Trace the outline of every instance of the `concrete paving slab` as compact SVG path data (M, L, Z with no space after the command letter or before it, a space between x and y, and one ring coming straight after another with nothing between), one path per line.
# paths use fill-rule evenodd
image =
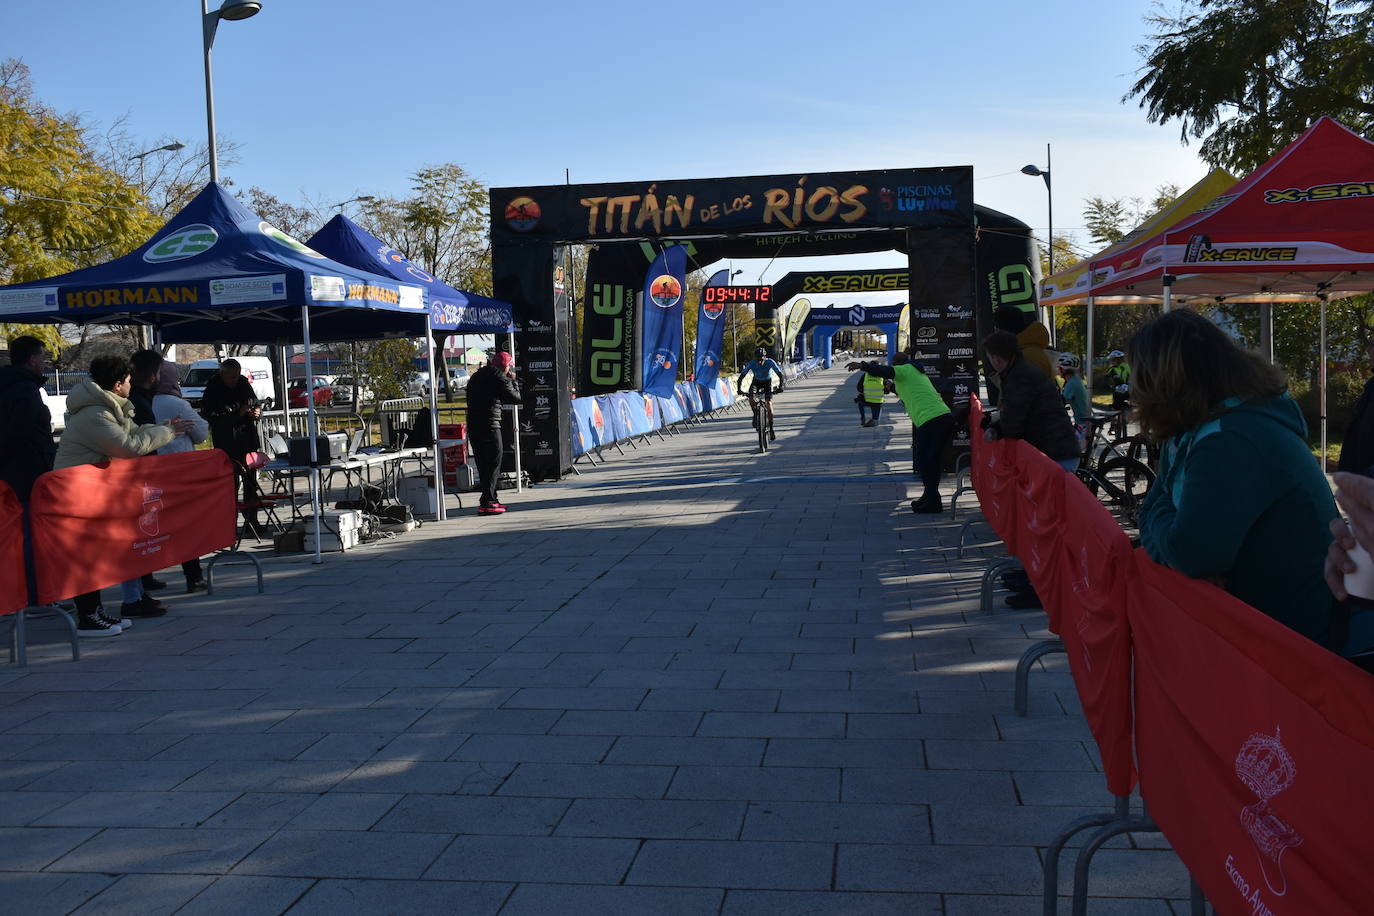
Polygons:
M377 831L445 834L510 835L549 836L571 805L568 799L553 798L461 796L416 794L406 796L395 803L371 829ZM331 796L326 795L319 802L327 801Z
M646 840L626 881L634 884L701 887L820 890L830 888L834 846L822 843L689 840Z
M207 887L215 879L209 876L191 875L127 875L120 878L73 912L73 916L113 916L135 912L152 916L170 916Z
M449 844L450 837L416 833L310 830L281 830L259 845L233 869L235 875L354 878L419 878Z
M225 873L268 837L271 831L230 829L171 829L109 828L49 866L52 871L80 872L208 875Z
M314 879L274 878L230 875L220 877L176 911L181 916L240 916L247 913L283 913L315 883Z
M319 882L303 895L290 912L312 916L337 916L342 913L460 913L466 916L487 916L498 912L511 890L510 884L438 881L346 880L327 879Z
M0 872L0 900L20 902L24 916L64 916L98 894L116 880L114 876L99 874L77 874Z
M613 885L621 882L639 848L638 840L569 837L459 836L424 875L429 880L495 881Z
M824 892L729 890L720 916L940 916L945 912L940 895Z

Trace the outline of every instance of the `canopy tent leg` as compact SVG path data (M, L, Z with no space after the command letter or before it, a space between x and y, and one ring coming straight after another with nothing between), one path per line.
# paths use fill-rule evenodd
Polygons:
M289 440L292 434L290 429L289 416L289 367L290 351L288 346L284 341L278 344L281 369L281 375L279 381L279 389L281 416L282 437Z
M1162 311L1168 314L1172 309L1172 287L1175 277L1165 272L1162 277L1163 287Z
M428 367L430 375L429 396L430 423L432 441L431 448L433 464L436 498L436 507L435 522L443 521L445 517L445 491L443 477L443 466L439 435L439 417L437 407L438 376L436 375L435 346L431 318L427 312L425 335L427 346ZM448 389L447 368L441 357L440 364L444 369L446 391Z
M1263 301L1260 305L1260 353L1270 365L1274 364L1273 328L1273 303Z
M313 384L313 365L309 307L302 304L303 340L306 400L307 408L307 433L309 440L311 504L314 521L314 553L313 564L322 564L321 549L321 517L320 478L318 466L318 429Z
M1320 305L1319 312L1319 325L1320 347L1318 372L1320 441L1320 466L1325 474L1327 462L1328 428L1327 417L1327 361L1328 351L1327 318L1328 295L1324 292L1319 294Z
M1093 376L1095 325L1095 304L1094 297L1090 295L1087 300L1085 359L1083 368L1085 388L1091 393L1093 384Z

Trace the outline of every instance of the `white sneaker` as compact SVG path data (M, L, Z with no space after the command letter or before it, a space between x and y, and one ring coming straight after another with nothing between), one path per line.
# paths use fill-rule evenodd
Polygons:
M87 616L83 615L78 618L77 629L80 637L105 637L121 635L122 627L118 624L112 623L96 615Z
M133 624L129 618L119 617L113 617L107 614L103 607L98 607L95 614L98 618L109 624L119 626L124 630L128 630L132 628Z

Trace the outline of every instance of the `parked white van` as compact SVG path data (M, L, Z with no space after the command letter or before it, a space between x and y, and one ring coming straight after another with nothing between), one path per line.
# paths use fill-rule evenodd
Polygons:
M271 360L266 357L240 356L233 358L239 362L243 376L249 380L256 395L263 406L269 408L274 405L276 396ZM207 384L219 371L220 361L215 359L194 361L182 381L183 396L194 406L198 407Z

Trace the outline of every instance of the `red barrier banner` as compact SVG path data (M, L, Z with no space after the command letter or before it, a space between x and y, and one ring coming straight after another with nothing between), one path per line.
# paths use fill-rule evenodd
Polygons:
M1018 531L1016 553L1038 594L1043 583L1047 588L1057 577L1059 546L1065 520L1063 514L1063 495L1065 475L1063 468L1023 440L1013 440L1006 442L1004 455L1015 472L1011 497L1015 504L1015 518ZM1051 629L1057 629L1057 609L1046 603L1044 607L1050 617Z
M112 461L105 465L85 465L41 474L35 486L30 507L39 601L45 604L106 587L233 545L236 525L234 484L229 458L218 449Z
M1103 505L1077 478L1050 462L1063 481L1060 525L1057 532L1058 562L1053 579L1037 590L1047 611L1053 607L1051 628L1064 643L1080 702L1101 754L1108 788L1114 795L1129 795L1136 782L1133 737L1131 633L1127 616L1126 596L1132 570L1131 541Z
M22 508L17 496L7 483L0 482L0 615L11 613L27 606L27 584L23 556L23 521Z
M1374 818L1374 794L1368 789L1374 768L1374 678L1215 587L1159 566L1136 550L1127 610L1135 642L1136 741L1142 794L1151 813L1220 914L1303 916L1370 912L1370 833Z

